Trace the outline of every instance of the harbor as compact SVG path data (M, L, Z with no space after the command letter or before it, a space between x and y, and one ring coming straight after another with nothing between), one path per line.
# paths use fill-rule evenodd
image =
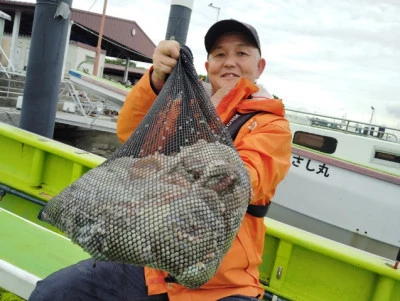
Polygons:
M136 22L107 16L105 0L103 15L73 8L70 0L57 1L58 7L46 0L38 0L36 6L32 3L0 0L1 16L6 33L3 37L0 73L0 241L5 242L0 249L0 300L27 300L38 281L58 270L91 256L58 228L44 222L38 217L48 202L69 186L100 165L122 145L115 134L119 113L130 90L148 69L136 67L131 61L150 62L155 45ZM285 108L292 133L292 149L289 172L277 189L266 217L261 216L260 225L266 228L258 280L254 277L265 293L258 298L269 301L398 301L400 294L400 237L397 230L400 226L398 217L400 188L400 130L395 127L374 123L375 108L369 120L358 120ZM166 35L185 45L193 1L172 1ZM170 205L174 200L164 196L151 198L166 208L160 215L168 217ZM140 217L147 221L146 211L134 209L123 220ZM106 56L114 56L123 60L123 65L108 64ZM33 15L40 12L49 23L35 23ZM131 165L125 171L129 184L134 181ZM246 235L241 244L251 250L252 243ZM46 27L50 39L42 43L45 35L37 34ZM168 159L176 159L176 153L160 154ZM92 185L86 192L98 196ZM210 3L209 9L217 9L219 19L220 8ZM99 206L102 214L110 214L104 206ZM130 193L125 204L132 208ZM17 27L28 36L18 36ZM176 235L180 241L184 238L180 232ZM177 25L176 13L181 15ZM146 252L145 257L156 252ZM254 219L246 215L246 221ZM132 43L137 38L141 43Z

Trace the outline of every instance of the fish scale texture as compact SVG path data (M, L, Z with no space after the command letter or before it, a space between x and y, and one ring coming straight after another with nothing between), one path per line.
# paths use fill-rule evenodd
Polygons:
M251 196L251 188L248 173L229 135L204 90L193 65L193 59L190 49L182 45L180 59L153 105L131 137L101 165L89 171L49 201L40 213L39 218L57 227L95 259L151 267L166 271L177 282L189 288L198 288L213 277L237 234Z

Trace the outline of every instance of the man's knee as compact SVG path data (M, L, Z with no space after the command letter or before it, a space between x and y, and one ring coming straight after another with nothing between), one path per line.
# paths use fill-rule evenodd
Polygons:
M89 261L84 261L77 264L60 270L55 272L44 279L40 281L38 281L34 290L28 300L31 301L35 301L39 300L43 301L50 300L54 301L59 300L74 300L70 298L74 291L70 288L78 287L84 285L85 281L84 277L88 278L86 274L82 273L82 266L87 268L91 265Z
M65 294L65 287L60 287L60 286L57 282L53 283L53 281L49 281L48 279L43 279L45 280L38 281L34 290L31 294L28 300L29 301L51 301L64 300L68 300L66 295Z

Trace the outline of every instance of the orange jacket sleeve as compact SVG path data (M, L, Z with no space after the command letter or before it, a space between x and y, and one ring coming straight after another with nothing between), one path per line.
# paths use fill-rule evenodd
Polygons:
M244 125L235 140L235 145L240 155L248 170L253 190L253 198L252 203L263 205L268 204L272 198L279 183L286 175L290 166L291 148L291 132L287 120L271 114L259 114L249 121L251 130ZM267 119L274 119L272 121Z
M150 82L150 72L152 71L152 67L150 70L145 73L139 81L132 89L127 96L124 104L119 114L117 124L117 133L119 140L123 143L127 140L140 123L154 102L157 96L151 87Z

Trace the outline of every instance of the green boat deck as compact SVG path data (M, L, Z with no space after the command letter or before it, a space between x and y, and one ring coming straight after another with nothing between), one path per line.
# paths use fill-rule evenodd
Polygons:
M35 280L42 278L59 269L89 257L81 248L73 244L55 229L37 220L37 215L42 206L33 202L45 202L88 170L103 162L104 158L83 152L77 149L4 124L0 123L0 186L0 222L0 286L13 292L22 297L27 298ZM400 270L393 269L394 261L376 256L312 234L268 218L265 218L267 230L262 264L260 268L260 279L270 296L274 294L283 300L316 301L400 301ZM15 276L7 270L10 266L12 271L16 271Z
M82 259L89 258L89 255L78 246L71 243L70 240L61 235L56 234L53 232L19 217L7 211L0 209L0 214L1 224L7 226L0 229L0 237L7 242L0 250L0 258L32 274L42 278L57 270L72 264Z
M14 291L22 297L27 298L33 288L32 282L36 277L41 279L57 270L89 257L81 248L73 244L66 238L49 230L5 210L0 208L0 235L2 243L0 250L0 259L19 269L13 270L16 275L11 275L0 266L0 286L11 291ZM26 274L22 274L18 271L23 270ZM20 286L24 286L25 290Z
M288 300L361 300L388 301L400 300L400 271L392 268L394 262L363 252L311 234L270 219L266 218L265 222L268 228L262 265L260 269L260 278L268 291ZM89 257L81 248L73 244L66 238L43 227L39 226L4 209L0 209L0 235L2 243L0 250L0 259L39 278L43 278L55 271ZM0 277L0 286L10 290L19 284L6 284L7 280Z

